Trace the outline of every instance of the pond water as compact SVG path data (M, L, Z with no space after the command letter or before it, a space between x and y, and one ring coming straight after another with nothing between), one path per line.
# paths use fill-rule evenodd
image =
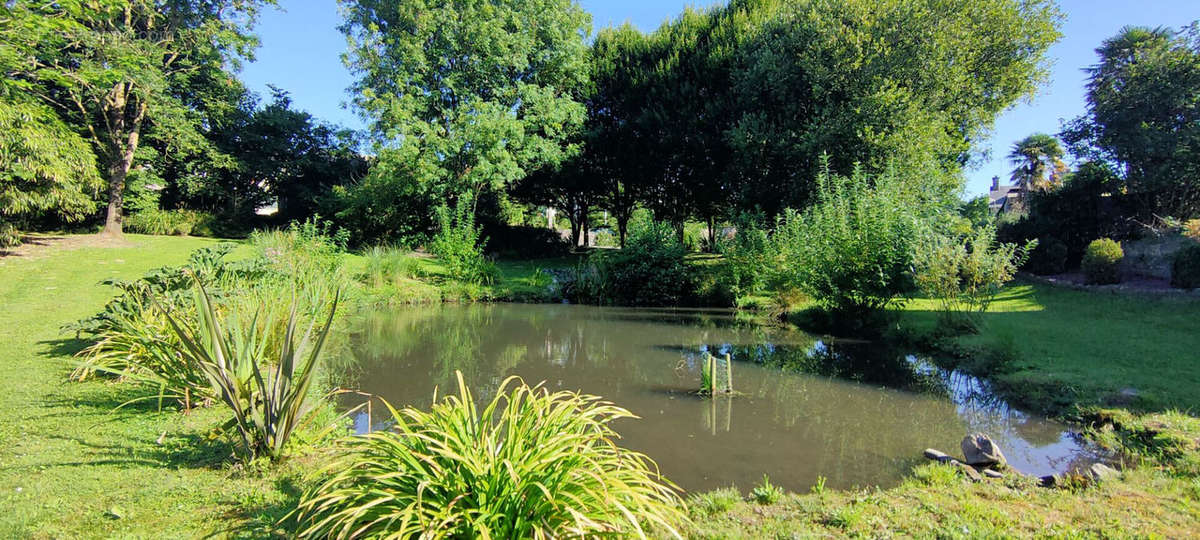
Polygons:
M666 476L686 490L706 490L734 485L747 490L767 474L776 485L803 492L824 476L828 487L892 486L923 460L921 451L929 446L956 455L963 435L982 430L998 442L1013 466L1024 473L1040 475L1062 472L1098 458L1061 424L1014 410L992 395L984 381L938 369L912 356L865 343L830 340L791 330L759 324L731 311L631 309L580 306L501 304L405 308L371 314L352 338L355 363L349 376L361 391L383 397L396 406L429 407L435 388L454 391L454 371L461 370L477 399L490 399L503 379L516 374L532 385L542 381L552 390L571 390L600 395L642 418L615 422L623 446L644 452L656 461ZM731 356L735 397L699 398L700 368L707 353ZM358 420L361 431L385 419L361 414Z

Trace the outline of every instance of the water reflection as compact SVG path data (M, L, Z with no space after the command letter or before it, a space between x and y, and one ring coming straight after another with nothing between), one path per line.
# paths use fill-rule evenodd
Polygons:
M516 374L532 384L544 380L549 387L599 394L643 417L616 424L625 445L653 456L667 476L688 490L703 490L735 484L747 488L767 473L775 483L801 492L824 475L831 487L893 485L920 460L921 450L931 446L956 454L960 438L969 431L985 431L998 441L1016 467L1033 474L1063 471L1072 461L1092 458L1061 425L1016 411L997 401L981 381L938 369L906 355L866 343L826 340L799 332L761 325L729 311L615 309L564 305L483 305L426 307L380 312L366 319L352 339L357 362L353 374L361 390L384 397L395 405L429 406L435 388L452 389L454 370L461 370L479 399L490 397L503 379ZM699 398L700 367L706 353L731 355L737 397Z

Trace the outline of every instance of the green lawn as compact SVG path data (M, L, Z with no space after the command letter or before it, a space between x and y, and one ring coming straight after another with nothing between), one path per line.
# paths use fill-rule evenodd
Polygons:
M304 473L319 457L302 457L266 470L229 466L230 444L206 437L223 415L219 406L186 414L143 406L113 410L132 396L130 387L106 382L68 383L69 356L84 344L58 332L61 325L96 312L112 292L97 282L106 278L136 278L152 267L182 264L193 249L214 244L212 239L130 236L128 247L49 246L21 256L0 258L0 372L7 384L0 405L0 538L109 537L141 538L267 535L270 524L294 502ZM1154 534L1182 537L1200 529L1200 482L1196 478L1200 420L1180 415L1146 420L1137 441L1164 440L1186 450L1190 473L1178 473L1156 461L1126 473L1124 479L1077 493L1039 488L1015 479L1001 484L968 484L941 466L923 466L907 484L893 490L794 495L775 505L763 506L712 494L694 501L691 536L716 538L851 535L977 536L982 535L1105 535ZM1098 398L1125 387L1137 388L1142 408L1199 406L1196 321L1200 308L1194 301L1107 295L1017 284L986 315L986 333L963 341L989 343L1008 333L1020 355L1019 370L1003 376L1005 380L1055 381L1076 387L1080 396ZM488 289L494 297L539 289L534 270L572 264L570 260L500 263L500 279ZM933 325L933 303L917 301L908 304L907 325ZM428 277L414 282L440 292L436 260L427 259Z
M991 374L1017 398L1035 407L1056 412L1070 405L1119 405L1145 411L1179 410L1200 411L1200 300L1193 296L1171 296L1082 291L1038 284L1018 283L1007 288L983 317L983 331L978 335L958 339L964 345L995 349L1011 349L1015 361L1011 372ZM936 317L936 301L916 300L905 306L907 321L919 330L930 328Z
M0 344L0 376L7 384L0 396L0 509L0 538L53 537L191 537L250 519L283 497L273 484L287 473L264 475L235 471L224 464L230 447L204 441L205 432L216 423L222 412L216 408L185 415L145 407L113 410L130 396L127 389L107 382L66 383L69 356L84 344L59 333L59 326L96 312L112 294L112 290L97 283L106 278L136 278L152 267L184 263L191 250L215 243L211 239L129 236L130 248L42 248L27 256L0 258Z

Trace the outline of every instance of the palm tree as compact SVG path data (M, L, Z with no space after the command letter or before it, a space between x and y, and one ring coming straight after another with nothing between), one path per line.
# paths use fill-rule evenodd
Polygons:
M1062 159L1064 153L1062 147L1056 138L1047 134L1037 133L1015 143L1008 157L1014 168L1011 178L1018 187L1022 198L1034 190L1046 190L1060 182L1066 167Z

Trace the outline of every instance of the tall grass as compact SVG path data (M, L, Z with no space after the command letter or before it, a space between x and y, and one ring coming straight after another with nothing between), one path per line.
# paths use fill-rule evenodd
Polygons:
M348 440L345 454L321 472L322 482L306 494L290 518L295 520L300 537L345 538L369 537L476 538L532 538L649 535L651 531L679 536L675 528L686 519L674 487L659 475L649 457L617 447L610 422L634 415L595 397L566 392L551 393L540 386L530 388L513 377L503 382L491 402L480 411L458 372L459 393L445 398L428 412L410 408L399 411L391 409L396 428Z

